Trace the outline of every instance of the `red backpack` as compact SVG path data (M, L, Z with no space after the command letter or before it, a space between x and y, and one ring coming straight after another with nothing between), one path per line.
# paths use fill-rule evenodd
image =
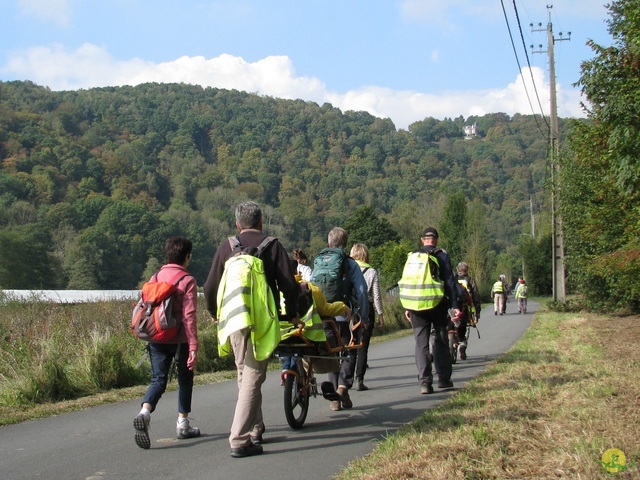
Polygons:
M140 299L133 309L131 320L131 330L139 338L148 342L165 343L175 340L178 335L181 326L180 322L173 314L173 300L178 284L188 273L178 272L171 282L157 281L157 273L147 282L142 286Z

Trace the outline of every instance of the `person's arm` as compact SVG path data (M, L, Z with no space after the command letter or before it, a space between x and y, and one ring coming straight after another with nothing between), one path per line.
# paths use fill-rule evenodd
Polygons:
M311 290L313 298L318 314L322 316L331 316L329 317L344 316L347 314L348 309L345 303L341 301L331 302L332 303L327 302L325 296L319 287L309 282L309 287Z
M182 306L182 324L186 335L188 346L188 353L187 366L189 370L193 370L197 361L198 342L197 327L197 283L194 277L190 275L181 280L181 287L184 291Z
M311 281L312 271L312 269L307 265L300 264L298 267L298 271L300 274L303 281L307 282Z
M440 260L439 264L444 282L445 294L448 298L450 307L455 311L459 311L459 307L457 291L457 278L453 271L449 255L441 249L436 256Z
M229 245L228 240L219 246L214 256L208 277L203 287L205 303L207 310L215 321L217 317L217 291L221 280L225 262L231 253L231 248Z
M286 314L289 320L295 324L299 323L299 316L297 312L299 292L300 287L294 276L295 274L291 266L291 262L287 252L279 241L274 241L271 246L271 251L275 269L275 276L278 290L284 299Z
M359 314L363 325L368 326L368 310L369 306L367 284L361 271L355 260L349 258L348 265L348 269L347 273L351 281L355 294L357 300L359 304Z
M378 316L378 326L383 328L384 324L384 315L382 301L382 297L379 282L378 272L374 269L370 269L372 272L372 280L371 284L373 297L373 304Z

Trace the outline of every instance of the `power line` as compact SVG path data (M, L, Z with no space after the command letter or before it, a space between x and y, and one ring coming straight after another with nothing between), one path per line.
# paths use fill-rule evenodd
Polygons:
M515 14L522 43L527 63L536 97L541 113L541 115L548 129L551 127L544 116L542 107L534 78L530 61L527 51L527 49L522 31L519 15L515 1L513 0L513 5Z
M522 68L519 60L512 33L508 18L504 4L504 0L501 0L501 4L511 43L514 54L521 76L522 76ZM531 101L524 77L522 77L525 93L538 128L543 137L548 138L542 130L539 123ZM535 87L535 81L534 84Z

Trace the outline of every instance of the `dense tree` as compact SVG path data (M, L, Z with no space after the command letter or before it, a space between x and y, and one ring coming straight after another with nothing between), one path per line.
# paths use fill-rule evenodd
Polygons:
M467 241L467 208L465 195L461 190L448 197L444 207L442 219L440 223L440 229L439 233L442 239L440 246L448 251L454 266L459 262L463 260L464 247Z
M350 244L357 243L364 243L369 248L381 246L389 242L396 242L400 240L399 236L388 221L384 218L380 218L372 207L368 206L364 206L356 209L352 216L344 223L344 227L349 235Z
M469 230L474 246L455 255L466 255L476 269L494 270L499 252L513 260L523 225L529 221L527 202L532 195L545 210L546 151L531 116L494 114L478 117L439 120L428 118L398 132L390 120L376 118L366 112L343 112L328 104L260 97L249 93L175 84L149 84L54 93L30 82L0 82L0 231L7 232L19 226L41 229L46 255L37 257L43 269L54 269L58 286L80 288L125 288L136 285L163 261L162 246L167 235L186 234L194 241L194 260L190 266L200 283L204 282L214 248L234 230L233 210L238 202L249 199L259 201L265 213L265 228L283 241L289 250L300 246L313 254L325 244L327 232L335 225L346 226L352 241L361 241L386 258L378 257L382 277L392 285L408 251L426 225L440 226L447 196L459 189L485 209L478 220L492 228ZM463 139L463 125L476 121L482 134L470 141ZM0 272L0 286L5 283L6 270Z
M597 308L615 307L627 310L640 310L640 288L635 278L640 264L640 211L637 207L640 196L640 91L640 4L629 0L617 0L610 3L609 31L613 37L614 45L607 47L588 42L595 54L593 59L583 62L579 82L587 99L585 107L589 121L574 121L569 138L571 153L561 156L561 206L564 225L568 269L572 280L585 295L590 305Z

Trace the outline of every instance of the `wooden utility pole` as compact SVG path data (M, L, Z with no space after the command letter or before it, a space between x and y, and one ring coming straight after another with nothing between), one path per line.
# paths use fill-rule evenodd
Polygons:
M552 245L553 265L553 302L566 302L564 250L564 242L562 221L558 206L559 172L559 134L557 112L556 85L555 72L554 45L556 41L570 40L571 31L567 37L563 37L563 33L559 32L559 38L554 38L551 20L551 11L552 5L547 5L549 19L546 29L548 40L548 51L543 52L541 44L538 51L534 51L531 45L533 53L549 53L550 93L550 141L551 175ZM540 22L536 30L531 23L532 32L544 31Z

